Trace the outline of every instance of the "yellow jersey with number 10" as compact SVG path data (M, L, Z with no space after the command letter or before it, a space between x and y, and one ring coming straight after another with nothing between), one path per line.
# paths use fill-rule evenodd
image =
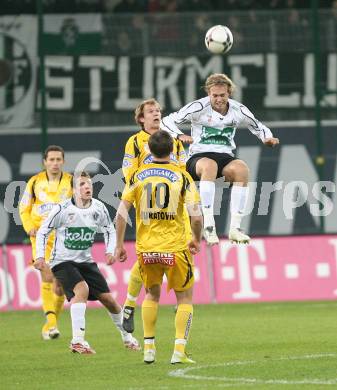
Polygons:
M194 182L190 175L183 169L174 164L168 163L152 163L141 167L132 175L125 188L121 198L133 204L136 210L136 250L139 252L147 252L151 251L162 252L177 252L187 249L187 238L185 214L185 204L195 204L200 202L200 198Z

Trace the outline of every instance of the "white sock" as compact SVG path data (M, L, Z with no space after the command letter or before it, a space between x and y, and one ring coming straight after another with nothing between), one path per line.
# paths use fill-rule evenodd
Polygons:
M237 186L233 186L231 193L230 206L231 216L230 229L235 228L240 228L241 222L246 208L248 197L249 190L248 187Z
M86 303L73 303L70 308L72 325L72 333L73 337L72 339L72 343L77 343L82 342L84 341L85 331L85 319Z
M132 336L132 335L125 331L122 326L123 316L122 310L121 309L120 313L114 314L116 313L110 313L109 311L109 314L112 320L116 327L119 331L124 341L128 341Z
M200 190L199 188L200 194L203 214L204 216L204 227L214 226L215 225L214 216L214 210L213 210L215 194L215 184L213 181L209 181L201 180L200 183Z

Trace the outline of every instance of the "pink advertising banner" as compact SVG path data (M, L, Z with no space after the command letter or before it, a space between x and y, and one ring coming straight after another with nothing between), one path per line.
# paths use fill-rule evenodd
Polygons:
M195 259L195 278L194 303L272 301L335 299L337 295L337 236L305 236L301 237L254 238L249 246L232 245L228 240L222 240L218 246L208 249L203 243L201 252ZM11 309L18 310L39 308L41 304L40 297L40 273L29 265L31 254L30 245L9 245L0 249L0 311ZM104 246L101 242L94 245L93 254L108 282L111 291L118 302L122 304L125 298L130 270L136 260L134 242L127 242L128 260L124 263L118 263L108 267L104 262ZM160 301L164 304L174 304L174 292L167 293L165 280ZM142 302L144 291L137 302Z
M29 245L6 245L6 255L2 253L2 249L0 246L0 311L11 309L17 310L28 309L32 309L41 307L40 293L40 277L39 272L29 265L31 257L31 249ZM93 249L93 256L107 280L110 290L117 301L122 305L125 299L130 271L136 259L135 248L133 242L126 242L126 248L128 255L128 260L124 263L117 263L112 266L106 266L104 258L105 248L103 243L94 244ZM197 303L210 303L210 284L209 275L207 268L205 246L202 246L201 253L195 257L195 298ZM162 292L161 303L166 304L172 304L176 301L173 291L167 293L166 288L166 281L164 280ZM138 302L142 301L144 294L143 290L140 296ZM92 302L90 306L96 306Z

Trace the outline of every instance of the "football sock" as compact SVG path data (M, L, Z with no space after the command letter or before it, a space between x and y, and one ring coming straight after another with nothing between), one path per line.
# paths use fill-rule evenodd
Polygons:
M204 227L214 226L215 225L214 218L214 209L213 211L215 192L215 184L213 181L209 181L201 180L200 183L200 193L202 209L204 217Z
M112 320L116 327L120 332L123 339L123 340L127 340L130 338L131 334L130 334L124 330L122 326L123 314L122 309L118 314L109 312L109 314Z
M45 282L41 282L41 289L42 307L45 314L47 323L46 323L45 327L49 329L50 328L56 327L57 322L56 319L54 304L54 300L52 288L52 283Z
M144 335L144 339L150 338L154 338L155 336L155 327L157 319L158 307L158 303L151 300L147 300L145 299L142 304L142 315L143 325Z
M153 337L151 338L145 338L144 341L144 350L155 349L155 338Z
M248 197L248 191L249 193L248 187L237 186L233 185L231 193L230 206L231 216L230 229L235 228L240 228L241 222L244 215L244 212L246 208Z
M60 296L56 294L54 294L54 309L56 317L57 320L63 308L64 304L65 296L63 295Z
M75 303L71 305L70 309L72 325L72 343L77 343L82 342L84 341L85 331L85 319L86 303Z
M134 308L136 305L136 301L140 293L143 283L140 273L139 268L138 262L135 262L135 263L132 268L130 275L129 284L128 282L127 298L124 304L124 306L129 306Z
M188 337L190 329L192 324L193 310L193 306L190 304L179 304L177 310L175 320L175 326L176 330L175 339L175 350L184 353L185 351L185 347Z

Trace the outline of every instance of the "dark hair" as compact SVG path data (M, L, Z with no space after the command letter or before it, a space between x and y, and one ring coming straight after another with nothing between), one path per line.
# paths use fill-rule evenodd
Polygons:
M173 140L169 133L165 131L161 130L158 130L150 136L148 143L149 148L151 152L154 157L161 158L168 157L173 150Z
M65 154L64 150L61 146L55 145L49 145L44 152L43 159L46 160L49 152L54 151L61 152L62 154L63 160L64 158L64 154Z
M85 171L81 171L83 172L74 172L73 179L72 177L72 182L73 188L75 187L76 179L83 177L90 179L91 179L91 177L89 173Z

